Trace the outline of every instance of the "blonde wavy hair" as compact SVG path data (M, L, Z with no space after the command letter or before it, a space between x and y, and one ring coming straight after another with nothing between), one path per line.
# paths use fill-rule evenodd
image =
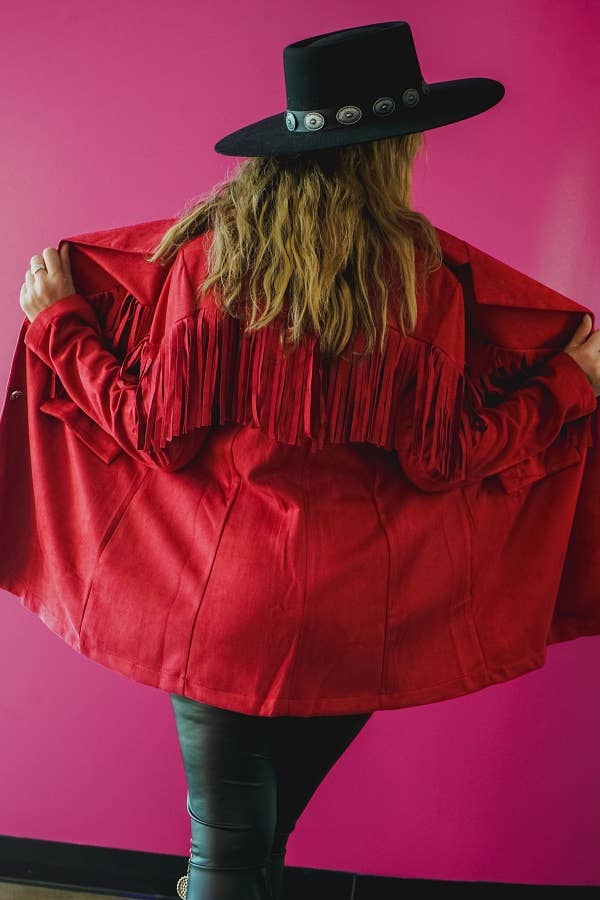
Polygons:
M214 230L207 256L207 276L195 289L197 299L210 290L220 310L243 320L248 331L265 327L285 311L287 315L287 339L291 350L309 332L320 335L320 349L324 356L342 354L359 328L364 329L367 355L373 351L377 332L373 314L374 305L379 305L382 325L380 348L384 348L389 287L396 285L398 321L404 334L413 332L417 321L416 291L424 285L428 274L442 265L442 252L434 225L421 213L411 209L413 162L426 141L423 131L343 147L290 155L246 158L231 178L216 184L207 196L189 206L165 233L147 261L169 264L182 245L206 231ZM384 245L391 251L389 258L384 256ZM280 343L285 352L282 329Z

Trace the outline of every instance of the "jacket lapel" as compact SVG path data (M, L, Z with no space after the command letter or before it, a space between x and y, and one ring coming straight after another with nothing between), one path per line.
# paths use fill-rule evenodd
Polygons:
M494 348L530 353L561 350L569 340L585 312L589 312L594 328L594 314L592 310L472 245L442 230L437 228L446 263L461 283L465 305L467 339L465 351L467 364L481 365L481 349L486 346L486 356Z
M154 249L165 232L176 219L171 218L95 231L62 238L59 242L57 250L67 241L71 248L70 255L75 286L83 285L82 291L87 297L119 287L121 295L131 293L141 304L150 305L155 303L169 268L158 263L150 263L145 259Z

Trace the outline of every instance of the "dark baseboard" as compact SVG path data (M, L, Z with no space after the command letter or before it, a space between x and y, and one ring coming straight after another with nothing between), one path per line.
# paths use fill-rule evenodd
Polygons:
M0 836L0 881L61 888L68 890L86 890L154 900L178 900L175 887L178 878L187 871L188 857L4 836ZM600 898L600 886L570 886L536 885L489 882L465 882L387 877L290 866L284 872L284 900L404 900L412 900L491 897L495 900L557 898L577 893L581 896Z

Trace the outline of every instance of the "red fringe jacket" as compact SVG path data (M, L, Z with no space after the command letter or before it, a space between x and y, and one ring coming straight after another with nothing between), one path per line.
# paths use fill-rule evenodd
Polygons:
M209 232L186 243L168 268L145 261L174 218L68 237L76 293L22 323L0 419L0 584L78 652L137 681L232 710L261 715L348 714L429 703L472 692L543 666L547 644L600 633L600 438L596 396L582 369L563 350L587 308L438 228L445 264L429 277L415 333L402 336L390 296L386 347L359 361L350 350L325 365L314 336L285 358L276 325L243 335L240 321L222 313L208 294L197 309L193 288L204 275ZM351 349L364 349L362 334Z

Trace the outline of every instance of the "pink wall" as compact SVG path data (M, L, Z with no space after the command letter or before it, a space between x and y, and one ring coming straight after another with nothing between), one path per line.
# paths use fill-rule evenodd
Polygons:
M19 290L31 255L71 234L178 214L186 200L204 192L236 162L213 152L214 141L241 125L285 108L282 45L309 35L345 27L406 17L411 24L426 80L484 75L497 78L507 86L504 101L479 117L428 132L429 157L417 164L414 203L436 223L598 311L600 141L592 110L599 83L600 6L594 2L460 0L454 3L330 2L236 4L104 2L46 4L23 0L2 12L0 187L4 264L0 276L5 302L0 363L4 385L20 326ZM288 864L411 877L569 884L600 884L600 803L598 699L600 668L598 637L550 647L546 667L512 682L447 702L376 714L314 796L289 844ZM189 844L184 775L168 696L81 658L6 592L0 607L0 715L5 736L0 751L0 834L187 855Z

